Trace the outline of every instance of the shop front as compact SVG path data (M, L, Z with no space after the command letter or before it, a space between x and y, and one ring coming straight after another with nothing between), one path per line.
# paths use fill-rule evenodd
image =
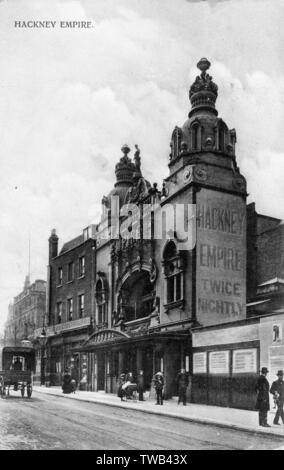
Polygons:
M244 409L255 409L255 387L257 378L259 374L260 364L259 320L257 319L246 324L239 322L234 325L223 325L223 327L201 328L196 328L193 332L193 371L192 394L192 401L196 403L211 405Z
M85 337L86 336L75 334L59 334L54 336L49 337L46 347L46 356L45 361L46 379L47 385L54 386L61 386L64 373L68 370L72 377L76 382L77 389L86 390L88 381L87 374L87 355L73 350L80 346Z

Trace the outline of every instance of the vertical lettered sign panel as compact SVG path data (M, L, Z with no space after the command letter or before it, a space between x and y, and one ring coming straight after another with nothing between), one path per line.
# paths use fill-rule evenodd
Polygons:
M201 189L197 194L197 245L196 290L196 310L197 320L204 325L209 325L233 321L245 318L246 314L246 206L244 200L238 196L205 189Z

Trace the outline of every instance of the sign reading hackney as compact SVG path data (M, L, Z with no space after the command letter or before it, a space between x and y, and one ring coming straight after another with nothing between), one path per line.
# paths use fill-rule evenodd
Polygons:
M198 321L205 325L227 322L245 318L246 302L246 206L241 197L205 189L201 189L197 196L197 270L196 277L197 285L196 308Z

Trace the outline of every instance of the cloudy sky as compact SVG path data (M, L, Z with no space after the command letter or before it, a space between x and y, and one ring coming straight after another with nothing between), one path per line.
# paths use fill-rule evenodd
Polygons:
M189 110L188 89L197 72L196 62L205 55L212 63L210 71L219 87L218 110L229 126L237 129L237 158L242 172L248 180L249 201L256 201L258 212L283 218L284 196L283 174L284 166L284 82L283 39L284 6L282 0L101 0L48 0L3 0L0 4L0 149L1 169L0 199L1 217L0 328L4 321L9 300L21 290L28 267L28 245L31 238L31 279L46 277L47 239L52 228L56 228L62 243L80 233L83 228L96 220L100 200L113 186L115 164L121 156L120 147L127 142L132 149L137 142L141 149L143 171L147 178L160 184L167 173L170 134L175 125L183 125ZM14 22L27 20L92 21L95 26L90 29L27 29L14 27Z

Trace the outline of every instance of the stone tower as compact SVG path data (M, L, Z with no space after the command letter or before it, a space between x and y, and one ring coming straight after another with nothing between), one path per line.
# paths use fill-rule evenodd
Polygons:
M197 66L201 72L189 89L191 108L188 118L182 127L176 127L172 134L169 168L170 174L165 181L166 202L179 203L191 203L196 205L196 244L188 259L188 270L190 279L186 278L185 283L192 283L189 289L191 305L187 306L197 323L204 326L228 322L245 318L246 310L246 179L240 174L235 155L236 134L235 129L229 130L225 122L219 116L215 105L219 89L207 72L211 64L204 58L198 62Z

